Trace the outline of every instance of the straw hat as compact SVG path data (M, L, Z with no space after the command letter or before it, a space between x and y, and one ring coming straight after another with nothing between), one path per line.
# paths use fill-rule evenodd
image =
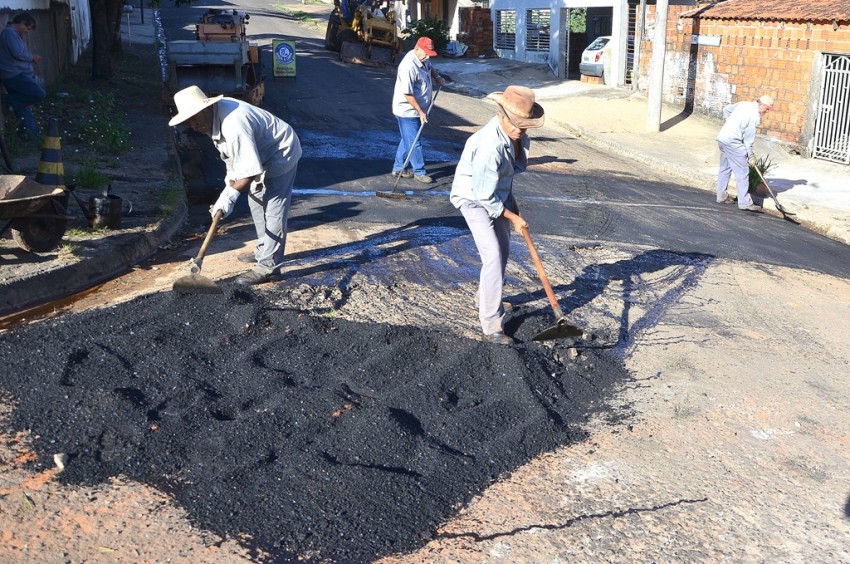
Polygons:
M535 96L531 88L511 85L503 92L494 92L487 97L498 103L505 112L510 120L517 128L524 129L541 127L544 122L544 109L535 102Z
M169 126L175 126L187 120L198 113L222 99L223 95L208 98L198 86L190 86L174 94L174 100L178 113L169 122Z

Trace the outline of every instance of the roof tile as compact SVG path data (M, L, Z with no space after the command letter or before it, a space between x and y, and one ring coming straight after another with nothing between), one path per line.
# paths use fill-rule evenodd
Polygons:
M726 0L691 13L689 15L703 19L746 19L800 21L850 21L850 3L846 0L807 0L803 2L796 0Z

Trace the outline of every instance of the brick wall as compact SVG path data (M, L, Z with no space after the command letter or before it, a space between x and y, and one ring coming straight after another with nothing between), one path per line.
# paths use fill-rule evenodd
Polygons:
M493 49L493 27L490 10L486 8L474 7L465 7L458 10L459 16L457 40L464 43L469 47L466 56L475 58Z
M693 8L670 5L668 14L667 51L665 59L664 101L710 116L721 117L723 106L731 102L755 99L763 94L769 94L777 100L777 111L768 113L762 121L761 134L798 147L805 147L813 132L818 92L814 86L820 78L814 75L822 53L850 53L850 22L846 22L835 30L832 23L811 23L743 20L679 19L680 14ZM648 83L652 41L643 41L641 49L639 88L645 91ZM692 45L691 39L694 34L720 37L720 46ZM648 6L647 22L654 23L654 6Z

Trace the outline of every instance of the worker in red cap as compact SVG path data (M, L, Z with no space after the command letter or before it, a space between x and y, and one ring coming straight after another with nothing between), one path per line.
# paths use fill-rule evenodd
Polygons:
M430 62L430 58L437 55L432 38L422 36L417 42L414 48L404 56L398 67L392 102L393 113L397 119L401 138L392 170L393 177L413 178L418 181L427 184L432 183L432 178L426 172L424 158L421 145L421 137L417 139L420 127L427 123L429 111L434 98L433 82L436 81L441 87L445 85L445 81ZM403 169L406 161L413 170Z

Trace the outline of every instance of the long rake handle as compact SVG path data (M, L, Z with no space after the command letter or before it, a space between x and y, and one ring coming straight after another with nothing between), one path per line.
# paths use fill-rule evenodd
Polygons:
M523 228L521 232L525 240L539 277L551 306L558 320L565 318L558 304L551 286L544 271L542 263L534 246L527 228Z
M411 157L416 144L419 139L426 122L423 120L412 143L405 160L400 170L393 187L392 192L395 192L401 177L401 172L404 171ZM434 97L432 99L426 112L426 119L430 114L430 112L433 107L440 90L439 86L435 91Z

